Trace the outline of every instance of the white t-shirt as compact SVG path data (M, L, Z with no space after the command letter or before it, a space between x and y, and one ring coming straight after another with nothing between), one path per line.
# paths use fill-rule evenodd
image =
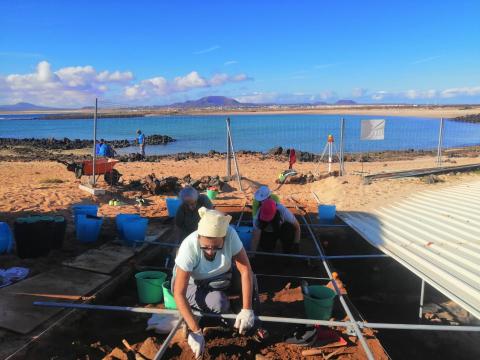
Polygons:
M295 226L296 220L296 219L292 212L282 204L276 204L277 210L278 211L280 215L281 223L286 222L288 222ZM257 215L253 220L253 224L255 228L258 228L259 221L258 217L260 212L260 209L257 213ZM269 232L273 231L270 226L268 226L263 230Z
M229 226L227 232L222 250L217 251L214 261L209 261L205 259L203 252L200 248L197 230L186 237L181 244L175 260L176 265L172 276L175 278L176 270L177 265L183 270L190 273L190 284L195 280L201 280L208 279L221 274L225 273L231 269L232 263L232 257L238 254L243 247L242 243L233 227Z

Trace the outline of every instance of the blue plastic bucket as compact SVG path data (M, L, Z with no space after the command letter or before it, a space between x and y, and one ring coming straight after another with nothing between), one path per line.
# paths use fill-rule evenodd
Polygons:
M171 218L175 217L177 211L181 203L181 200L178 198L166 198L166 203L168 214L169 217Z
M336 211L336 206L334 205L319 205L318 208L318 218L320 222L327 223L333 223L335 219Z
M235 228L240 239L241 240L246 251L249 251L251 248L251 243L253 235L253 228L248 226L235 226Z
M116 217L116 224L118 235L121 240L125 240L125 235L123 230L123 226L124 222L129 220L132 219L136 219L140 218L140 214L118 214Z
M123 226L124 240L127 245L132 246L136 243L145 241L145 236L148 225L148 219L144 218L129 218L123 222Z
M98 210L98 205L93 205L77 204L72 207L74 214L75 226L77 226L77 216L82 214L86 215L97 216Z
M76 230L77 239L81 242L87 243L94 242L97 240L100 233L103 222L103 218L98 217L84 214L79 214L81 215L77 215L78 219Z
M10 228L7 223L3 222L0 222L0 254L5 253L11 252L11 251L13 244L13 236Z

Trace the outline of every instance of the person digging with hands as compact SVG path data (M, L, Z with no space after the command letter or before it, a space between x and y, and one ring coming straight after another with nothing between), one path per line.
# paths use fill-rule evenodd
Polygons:
M192 309L206 313L214 313L218 314L231 313L231 305L227 294L235 291L238 284L241 290L242 308L236 317L234 327L243 335L254 326L255 318L253 303L257 303L258 291L254 293L255 281L246 252L235 230L230 226L231 216L215 210L210 210L203 207L198 210L200 217L197 230L188 235L182 242L175 260L175 265L173 273L172 289L175 301L179 311L190 331L187 342L197 358L203 354L205 346L205 340L199 323L193 314Z

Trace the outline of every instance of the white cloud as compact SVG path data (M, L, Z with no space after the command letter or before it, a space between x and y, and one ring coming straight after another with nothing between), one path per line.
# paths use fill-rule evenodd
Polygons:
M197 71L193 71L191 72L185 76L181 77L176 77L173 82L173 87L179 91L184 91L189 89L205 87L207 84L207 80L200 76Z
M235 65L233 64L238 64L238 61L234 60L228 60L230 61L226 61L224 64L224 66Z
M473 96L480 95L480 86L475 86L477 87L468 87L456 88L446 89L440 92L440 96L444 98L450 98L462 96Z
M390 95L389 94L387 91L377 91L371 95L371 97L372 99L377 101L382 100L386 97Z
M235 97L236 100L243 103L267 103L276 102L277 99L279 95L277 93L273 92L269 93L257 92L253 92L253 93L242 95Z
M319 94L319 98L323 101L330 100L328 99L336 98L337 96L337 95L334 91L328 90L326 91L324 91Z
M130 99L135 100L147 99L152 97L168 95L181 92L186 92L195 89L216 87L231 83L242 82L252 79L245 74L230 75L223 73L219 73L215 74L209 79L202 77L197 71L193 71L184 76L179 76L170 81L162 77L158 77L150 79L143 80L139 83L125 88L124 93L125 96Z
M116 71L111 73L108 71L102 71L102 72L98 74L97 79L100 81L121 82L125 82L129 81L133 79L133 73L131 72L122 72Z
M356 98L362 97L366 95L368 91L364 88L354 88L352 91L352 96Z
M383 91L377 91L370 94L364 94L364 96L368 96L372 99L376 101L384 100L393 101L416 100L420 101L425 100L431 101L433 99L456 99L458 100L480 95L480 85L475 87L467 87L451 88L442 90L432 89L424 90L412 89L404 91L395 92Z
M202 54L208 53L214 51L221 48L220 47L219 45L215 45L208 48L193 52L193 54L197 55Z
M442 56L433 56L429 57L416 60L410 63L413 64L418 64L432 61L437 59L441 57Z
M308 103L312 103L320 101L332 100L337 97L336 93L332 91L325 91L318 94L310 94L301 92L289 93L265 92L254 92L247 94L243 94L234 98L238 101L245 103L272 103L285 104Z
M227 74L223 73L218 73L220 74L215 74L210 80L210 84L213 86L218 86L223 84L227 82L229 78L229 77Z
M25 101L43 105L60 106L69 106L84 105L89 102L96 96L100 96L109 90L109 85L118 85L128 83L133 77L132 72L108 71L103 71L99 73L91 66L84 66L68 67L62 68L56 71L52 71L50 63L46 61L42 61L37 64L36 72L27 74L12 74L5 77L0 77L0 98L1 102L10 103L21 101Z

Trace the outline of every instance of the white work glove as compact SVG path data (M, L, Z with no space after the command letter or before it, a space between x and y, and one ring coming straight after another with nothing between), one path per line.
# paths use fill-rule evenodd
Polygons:
M188 336L188 343L195 356L196 359L200 358L203 353L205 345L205 341L201 330L196 331L198 332L191 332Z
M254 311L250 309L242 309L237 315L234 327L238 329L240 334L244 334L247 331L253 327L255 318Z

